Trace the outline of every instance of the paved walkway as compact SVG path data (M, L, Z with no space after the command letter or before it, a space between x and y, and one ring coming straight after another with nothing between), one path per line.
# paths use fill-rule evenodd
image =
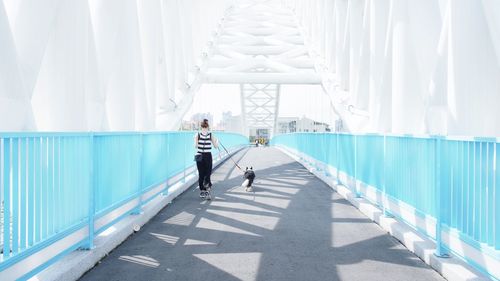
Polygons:
M229 160L213 173L214 201L200 201L197 190L191 188L161 212L150 222L116 249L96 267L85 275L83 280L282 280L444 280L420 260L326 185L286 155L273 148L252 148L236 154L235 159L239 159L241 166L253 166L257 176L253 193L246 193L240 185L242 180L239 172Z

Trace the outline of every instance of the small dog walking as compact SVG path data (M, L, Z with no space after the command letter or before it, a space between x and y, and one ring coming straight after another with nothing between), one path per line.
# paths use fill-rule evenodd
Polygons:
M245 191L250 192L252 191L252 185L255 178L255 174L253 170L253 167L250 167L250 170L247 166L243 176L245 179L241 186L244 187L245 187Z

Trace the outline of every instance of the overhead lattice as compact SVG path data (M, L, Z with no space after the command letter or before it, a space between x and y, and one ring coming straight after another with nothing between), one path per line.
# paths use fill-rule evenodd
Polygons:
M204 82L211 83L241 84L242 112L246 128L268 128L273 130L276 124L279 102L279 84L321 84L321 76L316 73L314 63L310 56L303 37L292 13L271 1L247 1L231 9L224 20L223 25L212 49L211 55L206 68L203 73Z
M321 77L315 72L314 64L309 55L308 50L304 44L304 40L291 12L276 5L271 1L252 1L232 8L226 17L218 37L214 43L213 50L204 74L206 83L265 83L288 84L321 84Z

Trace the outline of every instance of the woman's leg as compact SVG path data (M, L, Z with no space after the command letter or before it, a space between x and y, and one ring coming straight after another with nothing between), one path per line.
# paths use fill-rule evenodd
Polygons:
M207 165L206 178L206 182L210 188L212 185L211 179L212 167L212 154L210 153L211 154L207 154Z
M196 162L199 175L199 179L198 181L200 190L205 190L204 185L203 187L203 182L206 176L206 170L203 159L199 162Z

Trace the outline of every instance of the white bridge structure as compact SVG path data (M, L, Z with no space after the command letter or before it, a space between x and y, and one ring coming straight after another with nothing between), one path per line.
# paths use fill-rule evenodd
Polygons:
M423 263L427 263L449 280L500 280L500 0L0 0L0 280L213 280L443 280ZM203 155L202 163L193 161L195 120L186 120L190 112L197 120L216 111L209 103L217 102L234 133L211 121L222 148ZM204 201L207 180L198 176L208 160L213 163L213 201ZM252 131L269 133L270 148L249 146ZM257 176L253 190L240 185L244 167L255 167ZM228 88L241 103L216 99L219 93L204 91L211 87ZM419 258L389 237L390 233ZM241 129L235 115L241 107ZM84 274L110 253L100 265ZM335 132L316 133L335 127Z
M496 105L500 103L498 78L500 74L500 3L495 0L423 0L212 0L96 1L92 0L60 1L1 0L0 9L0 111L5 118L0 118L0 131L140 131L177 130L182 119L193 103L193 99L203 83L232 83L241 85L242 109L247 127L274 127L281 100L286 94L279 85L302 84L316 84L331 102L330 109L344 131L478 135L485 136L498 135L500 115Z
M249 1L246 3L230 9L219 30L209 53L207 62L201 69L200 73L205 83L216 83L239 84L241 91L241 102L244 131L248 132L248 128L268 128L272 133L276 131L280 97L280 84L322 84L321 75L315 70L315 65L295 17L289 9L285 9L275 3L267 1Z

